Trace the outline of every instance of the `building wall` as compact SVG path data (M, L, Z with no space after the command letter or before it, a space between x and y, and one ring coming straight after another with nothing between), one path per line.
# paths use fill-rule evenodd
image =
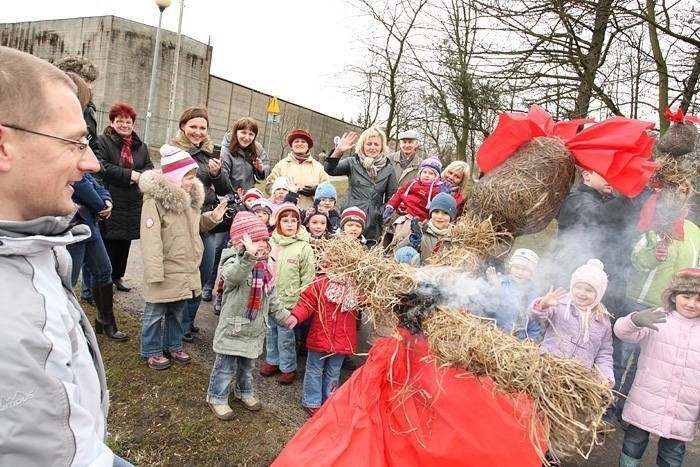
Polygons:
M104 16L30 22L0 24L0 45L16 48L52 62L68 54L84 55L100 69L100 76L93 86L93 100L98 110L98 129L109 125L107 114L110 106L117 102L125 102L133 106L137 112L136 131L142 137L147 106L156 28L133 21L113 16ZM179 115L186 107L194 105L207 105L210 115L210 135L215 142L219 142L227 129L240 117L250 116L259 121L258 140L265 146L274 162L289 151L284 136L296 127L307 128L315 138L314 154L332 147L333 137L349 130L361 130L355 126L289 102L280 101L279 122L269 122L266 110L271 96L210 74L213 47L182 35L172 126L174 135ZM174 66L177 33L162 29L149 141L152 150L167 139L169 104Z

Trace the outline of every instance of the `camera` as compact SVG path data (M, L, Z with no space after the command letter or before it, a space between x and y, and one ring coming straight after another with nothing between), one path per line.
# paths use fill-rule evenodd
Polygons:
M243 201L237 192L227 194L224 198L228 203L225 214L224 214L226 218L233 219L238 212L247 211L249 210L247 206Z

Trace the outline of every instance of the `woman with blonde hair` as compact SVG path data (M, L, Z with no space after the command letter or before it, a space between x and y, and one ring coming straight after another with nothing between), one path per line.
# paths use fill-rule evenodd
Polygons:
M461 215L466 198L468 194L469 172L469 165L466 161L456 160L447 165L443 170L441 174L442 179L452 185L451 194L455 198L457 205L457 217Z
M381 236L381 215L387 201L397 191L397 181L394 169L387 156L387 140L383 131L375 126L364 131L358 138L357 132L346 132L340 140L332 153L326 159L324 166L327 173L333 176L344 175L348 177L348 188L341 202L340 211L353 206L361 209L368 215L363 233L368 242L369 247L376 244ZM342 153L354 148L355 152L345 159L340 160Z

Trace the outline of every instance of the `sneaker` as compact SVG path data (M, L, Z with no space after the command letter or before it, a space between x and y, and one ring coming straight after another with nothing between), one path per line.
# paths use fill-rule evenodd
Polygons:
M310 416L312 417L320 410L320 406L315 408L303 406L303 407Z
M221 420L231 420L235 418L235 414L231 408L228 404L216 404L208 403L211 409L217 418Z
M199 327L192 324L190 328L190 332L193 333L198 333L200 332L200 328Z
M183 334L183 341L190 343L194 342L194 338L191 332L186 332L188 333Z
M220 315L222 306L220 302L215 302L213 309L213 313L217 316L219 316Z
M266 363L261 367L260 374L263 376L268 377L272 376L277 373L279 369L278 365L274 365Z
M203 289L201 294L202 298L203 301L208 302L212 301L213 296L212 294L212 290L210 289Z
M296 371L292 371L290 372L282 372L279 377L277 381L281 384L286 385L292 384L296 377Z
M172 359L179 363L183 364L187 364L191 362L192 360L191 356L190 356L186 353L182 350L175 352L171 352L170 355Z
M241 401L246 409L252 411L257 411L261 409L262 405L260 401L255 397L253 396L248 396L250 397L245 397L241 399Z
M155 357L147 357L147 365L151 368L157 370L162 370L166 369L170 367L172 363L169 359L163 356L159 356Z

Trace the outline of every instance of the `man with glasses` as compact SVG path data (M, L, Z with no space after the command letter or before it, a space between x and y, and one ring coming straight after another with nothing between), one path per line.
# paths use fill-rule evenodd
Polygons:
M0 46L0 251L0 398L0 465L125 465L104 443L108 400L104 369L94 333L70 286L70 261L65 245L82 240L90 235L89 227L71 222L75 210L71 184L81 179L84 173L99 171L99 165L88 145L86 126L73 84L64 73L47 62L10 48Z

